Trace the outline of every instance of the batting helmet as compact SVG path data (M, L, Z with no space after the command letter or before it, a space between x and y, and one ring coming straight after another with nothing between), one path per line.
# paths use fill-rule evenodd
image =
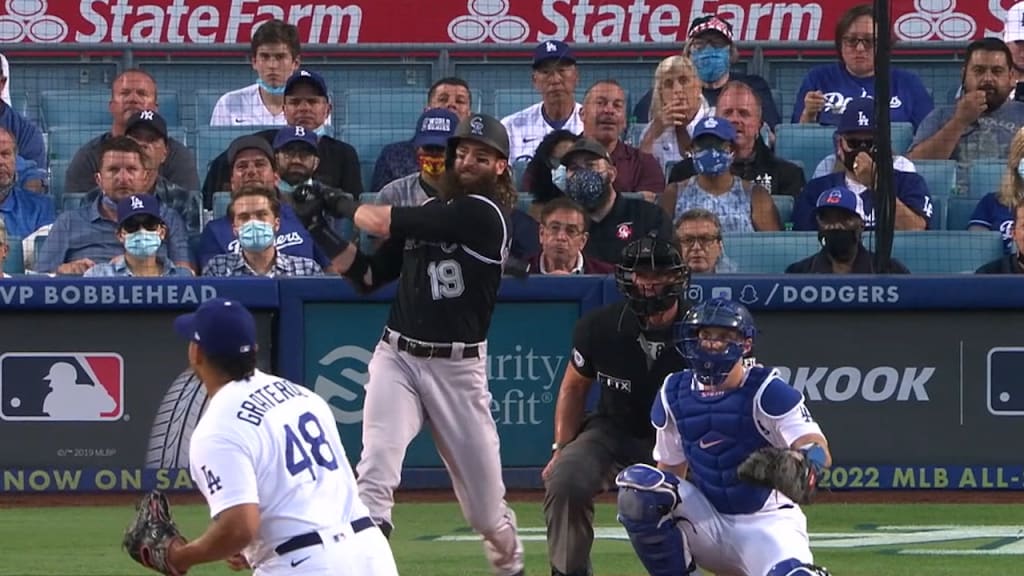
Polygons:
M508 160L510 147L508 133L504 126L497 118L484 114L473 114L458 124L454 133L447 139L446 161L450 166L454 160L455 150L462 140L471 140L483 144L492 148L504 159Z
M616 267L615 278L618 290L628 301L629 306L638 316L645 317L668 310L686 290L690 281L690 270L685 264L679 252L673 244L657 238L655 233L630 242L623 250L620 261ZM657 274L672 275L671 281L653 293L647 291L636 282L636 272L645 272Z
M688 361L690 368L702 383L715 386L720 385L734 367L745 355L745 342L727 341L723 348L711 349L702 346L699 335L700 329L708 327L726 328L736 331L743 340L753 340L756 335L756 327L752 316L745 306L737 302L721 298L715 298L692 308L676 326L676 347L680 354Z

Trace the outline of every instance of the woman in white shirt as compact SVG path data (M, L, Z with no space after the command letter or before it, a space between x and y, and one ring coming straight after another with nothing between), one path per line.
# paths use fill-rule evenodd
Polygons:
M650 112L650 122L641 136L640 150L654 155L664 167L668 162L677 162L689 154L692 131L699 121L713 112L702 94L700 81L693 63L687 56L677 55L663 59L656 68Z

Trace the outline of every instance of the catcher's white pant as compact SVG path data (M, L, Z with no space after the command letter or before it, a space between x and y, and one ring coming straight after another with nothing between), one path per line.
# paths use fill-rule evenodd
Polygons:
M354 533L349 524L333 529L320 531L323 544L298 549L281 556L277 556L263 563L253 572L253 576L398 576L397 568L388 542L379 529L373 528Z
M782 507L769 501L762 510L751 514L720 514L693 484L685 480L680 482L679 491L681 499L673 515L681 519L678 524L685 534L690 552L698 565L703 569L722 576L765 576L774 565L784 560L795 558L807 563L813 562L807 530L806 517L798 505L787 503Z

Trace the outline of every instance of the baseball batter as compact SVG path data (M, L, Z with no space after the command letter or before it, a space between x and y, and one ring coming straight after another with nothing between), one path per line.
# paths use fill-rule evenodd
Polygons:
M328 254L334 254L334 264L362 291L369 291L398 279L398 295L370 363L364 410L362 457L357 467L360 495L388 535L392 526L393 493L400 483L402 463L408 445L428 421L439 452L446 465L464 516L471 527L483 537L485 552L495 574L509 576L523 573L524 559L514 513L505 503L497 430L490 411L491 398L486 375L487 337L510 241L506 215L515 201L508 164L509 141L505 128L494 117L478 114L463 120L447 142L445 183L439 195L416 207L357 205L349 197L327 199L328 209L337 216L352 217L357 227L375 236L388 238L372 256L361 255L354 247L325 236L325 231L314 223L311 232Z
M828 572L814 565L801 504L808 503L822 469L832 464L827 441L805 405L802 394L783 381L776 370L760 366L744 367L743 356L752 349L756 329L749 311L738 303L716 298L691 309L677 327L677 345L691 368L668 376L652 409L652 422L657 430L654 456L658 468L643 464L631 466L619 474L619 518L644 566L652 576L674 576L697 573L696 565L713 573L734 576L819 576Z
M235 570L252 568L256 576L296 575L343 576L398 576L389 544L358 497L354 475L348 463L331 410L325 401L305 387L256 369L256 330L253 316L237 301L213 299L175 321L175 330L190 341L188 354L191 367L205 386L210 401L190 440L191 475L208 503L212 523L203 535L187 544L179 537L162 499L163 514L158 514L160 501L148 496L135 526L144 539L154 533L167 535L166 546L150 543L139 546L125 540L130 552L143 564L167 574L183 574L195 565L224 560ZM154 529L145 529L150 522L157 522ZM169 525L158 523L164 514Z

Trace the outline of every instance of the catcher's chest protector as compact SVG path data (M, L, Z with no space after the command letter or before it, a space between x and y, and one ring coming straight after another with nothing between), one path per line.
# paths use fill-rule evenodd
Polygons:
M719 512L725 514L747 514L760 510L772 492L770 488L755 486L738 481L736 469L751 453L770 444L760 430L754 416L754 402L758 391L765 383L771 372L759 367L749 369L745 385L737 389L723 394L705 396L692 388L690 371L674 375L666 384L666 396L670 410L677 425L692 476L691 480Z

